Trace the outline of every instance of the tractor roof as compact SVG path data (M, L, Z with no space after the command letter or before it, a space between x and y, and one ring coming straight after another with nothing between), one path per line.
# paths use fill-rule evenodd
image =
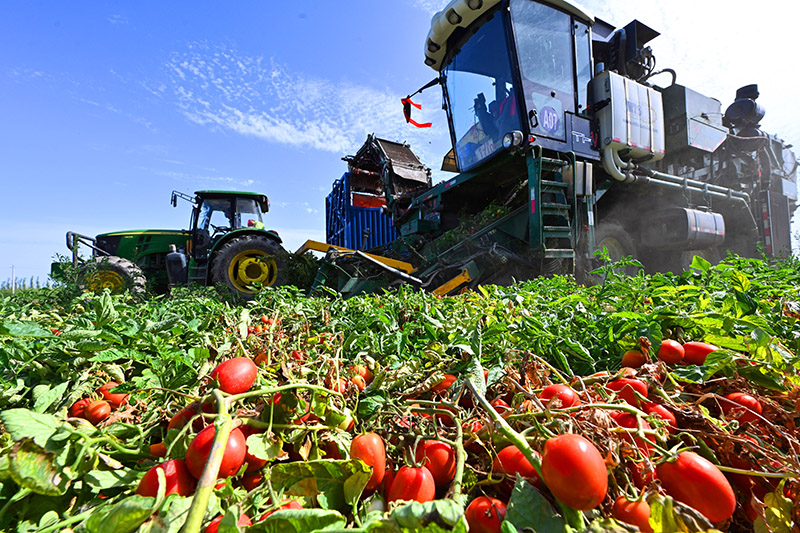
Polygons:
M435 14L431 22L431 27L425 43L425 64L437 71L441 71L444 66L444 61L451 38L462 34L458 29L465 30L480 17L493 9L502 0L451 0L444 9ZM537 0L542 3L550 5L574 15L591 25L595 20L592 14L577 3L570 0Z
M257 202L261 207L262 210L265 214L269 209L269 201L266 195L259 193L243 191L208 190L195 191L196 196L202 199L207 198L221 198L244 197L251 198Z

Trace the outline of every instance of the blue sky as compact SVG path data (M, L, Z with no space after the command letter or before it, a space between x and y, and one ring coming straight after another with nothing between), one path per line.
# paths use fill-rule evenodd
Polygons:
M414 118L434 122L431 129L419 130L404 123L399 99L435 77L423 62L423 46L432 15L446 4L445 0L368 0L284 2L55 2L5 0L0 6L0 181L4 208L0 213L0 281L10 278L13 264L18 277L45 279L54 253L66 253L64 234L70 230L90 235L113 230L144 228L186 228L189 217L189 205L169 206L169 192L213 188L254 190L268 194L273 205L266 224L281 233L288 249L295 249L307 238L325 239L324 198L347 167L340 157L354 153L369 133L409 143L421 159L436 170L450 145L437 88L415 98L424 108ZM759 83L766 114L763 127L800 147L799 115L786 68L796 68L797 47L795 22L800 9L784 2L767 0L754 9L751 3L713 0L658 2L618 0L583 2L597 16L621 27L635 17L663 34L651 43L660 68L671 67L678 71L678 82L722 101L724 110L742 84Z

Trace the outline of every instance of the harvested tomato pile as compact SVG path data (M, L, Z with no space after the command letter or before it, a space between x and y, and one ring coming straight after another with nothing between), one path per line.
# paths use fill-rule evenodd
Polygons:
M679 277L625 278L609 272L605 284L585 289L562 277L445 298L403 290L397 294L343 300L307 298L290 289L267 292L244 307L225 303L210 289L180 292L167 300L137 302L123 297L34 292L5 301L0 319L0 362L3 366L0 528L19 531L302 531L351 530L399 532L412 531L794 531L800 521L800 434L798 430L800 309L798 265L732 260L718 268L703 264Z

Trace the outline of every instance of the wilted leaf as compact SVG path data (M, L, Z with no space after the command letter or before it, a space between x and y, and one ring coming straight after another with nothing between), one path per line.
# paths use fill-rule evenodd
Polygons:
M47 496L59 496L65 494L68 480L61 475L60 469L55 462L55 454L50 454L30 440L26 439L15 446L10 455L10 472L11 476L17 484L35 493Z

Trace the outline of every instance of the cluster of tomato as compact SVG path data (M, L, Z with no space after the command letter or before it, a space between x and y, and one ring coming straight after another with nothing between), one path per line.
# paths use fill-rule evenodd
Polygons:
M122 393L114 393L110 391L120 385L116 382L110 381L99 387L96 392L97 396L83 398L75 402L68 410L69 417L74 418L83 418L96 425L107 419L111 414L112 410L118 409L128 401L129 395Z

